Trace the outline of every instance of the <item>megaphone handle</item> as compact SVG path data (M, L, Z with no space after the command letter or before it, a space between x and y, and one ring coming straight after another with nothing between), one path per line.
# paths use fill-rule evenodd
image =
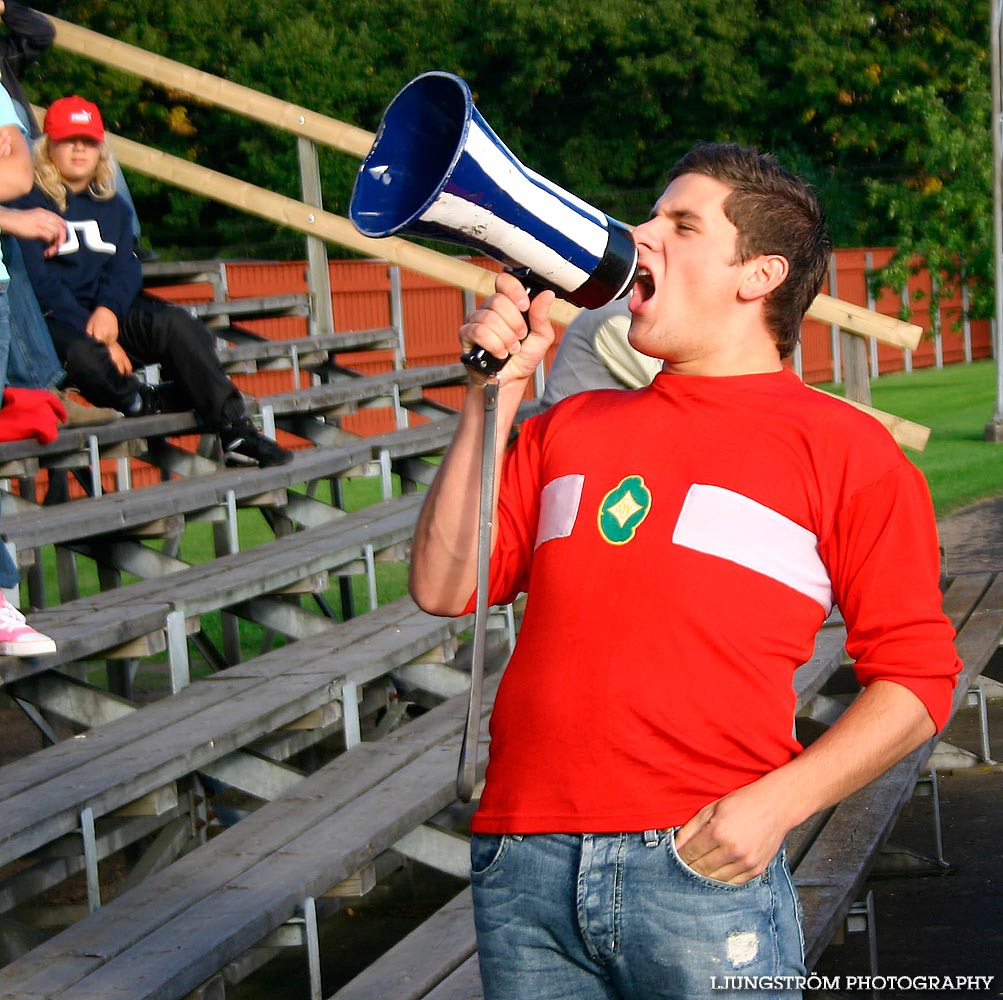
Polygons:
M468 368L490 378L495 377L508 361L508 356L500 358L479 347L470 352L462 354L459 360Z
M498 382L488 382L484 387L484 408L483 443L479 505L475 614L471 661L471 676L467 714L458 768L456 788L458 799L469 803L475 787L482 701L490 568L491 539L493 524L494 483L496 464L497 414Z
M500 358L490 353L483 348L477 348L461 355L460 360L465 366L472 370L490 378L496 377L509 359L510 355ZM527 268L509 268L505 271L519 278L522 282L531 300L541 291L549 289L557 290L541 281Z

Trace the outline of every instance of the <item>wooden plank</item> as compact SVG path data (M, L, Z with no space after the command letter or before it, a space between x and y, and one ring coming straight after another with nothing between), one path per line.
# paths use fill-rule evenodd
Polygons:
M373 458L378 459L382 451L386 451L391 459L438 453L447 447L455 432L458 421L458 415L440 420L383 434L367 439L372 447Z
M393 349L397 346L398 336L393 327L370 330L326 333L287 340L275 340L267 339L220 349L216 352L224 363L229 363L250 360L261 362L266 360L288 358L292 350L299 352L301 361L305 354L315 352L325 355L346 353L359 350Z
M216 920L211 916L220 895L236 896L236 912L229 912L240 924L250 915L257 923L243 938L257 934L253 944L292 913L302 898L267 915L258 913L249 893L235 890L242 874L256 866L270 867L276 854L284 856L301 830L315 830L316 842L299 842L289 855L308 869L322 858L328 863L327 884L309 886L321 892L363 865L379 849L375 843L357 844L350 852L342 849L347 831L338 828L333 819L351 808L348 829L375 830L399 804L396 792L416 788L414 777L429 774L419 767L417 775L406 771L406 766L432 752L439 760L448 795L454 792L456 756L443 742L461 734L466 712L465 698L456 698L376 742L360 744L302 782L295 791L258 810L232 828L66 931L0 970L0 994L24 997L72 996L68 990L90 972L142 942L146 945L162 927L170 937L178 923L210 932L213 925L222 927L223 916ZM159 969L144 958L127 970L122 982L151 987L151 976ZM187 962L188 933L183 948L180 940L168 946L161 959L173 954L181 965ZM485 711L490 709L497 678L487 677ZM216 952L216 935L204 939L198 951ZM386 779L403 773L406 777L386 793ZM217 952L209 963L227 964L228 958ZM390 846L395 832L390 829L380 838ZM189 987L186 982L170 995L182 996ZM425 814L430 806L427 801L418 813ZM347 856L359 857L353 866Z
M61 607L33 613L30 618L31 624L39 630L53 637L57 643L57 652L46 656L28 657L0 656L0 683L6 683L75 661L94 657L127 641L162 629L171 605L151 601L143 602L137 600L129 609L128 616L123 616L120 608L71 608Z
M852 904L859 895L871 866L895 824L902 807L910 797L919 771L930 750L925 746L884 773L881 777L839 804L820 835L794 873L804 912L802 925L805 941L807 967L812 969L844 920Z
M65 769L66 760L59 759L60 772L25 789L25 773L35 769L15 767L18 790L4 796L0 820L0 864L22 855L59 835L75 830L81 810L90 806L99 817L165 783L192 772L329 702L342 677L360 684L390 671L401 659L411 657L423 643L436 643L451 624L430 619L427 623L397 630L394 636L375 635L352 644L336 657L313 651L315 663L308 669L280 674L260 684L250 678L228 682L229 696L202 706L192 695L183 702L190 713L180 717L173 711L171 725L161 725L148 737L112 744L107 730L127 727L136 717L145 717L145 710L94 732L93 739L105 742L108 749L88 765ZM178 702L194 685L167 701ZM157 721L164 722L165 710Z
M833 673L846 659L845 649L846 631L844 626L831 626L823 629L817 634L812 658L799 668L795 673L794 684L797 695L797 709L801 709L816 696Z
M174 514L183 514L225 503L230 492L240 501L257 502L255 498L270 491L343 473L368 460L370 452L367 442L361 440L349 446L335 449L309 449L296 452L290 464L262 469L226 469L210 474L148 486L140 489L71 501L64 504L5 514L0 529L5 537L20 547L32 547L116 532Z
M196 318L237 316L241 317L258 316L292 315L307 316L310 310L309 296L305 293L284 293L268 296L203 301L188 303L180 307Z
M201 565L189 567L67 602L60 606L62 612L78 615L83 611L150 603L158 597L169 596L173 607L193 615L215 610L268 593L279 591L312 574L319 574L362 558L367 544L381 549L405 540L411 536L422 498L414 495L394 498L328 522ZM103 555L110 565L115 565L115 555L122 543L106 543L95 556ZM148 562L156 557L145 550L124 548L123 552L145 552ZM86 545L70 545L74 549L91 551Z
M483 1000L483 991L481 985L478 960L475 953L439 985L427 994L427 1000Z
M190 906L186 912L162 924L135 946L113 958L64 993L65 1000L107 1000L118 984L131 983L131 1000L149 1000L154 997L180 996L229 962L235 960L296 911L306 896L317 896L390 847L401 836L455 800L455 776L460 733L402 767L321 823L306 829L265 860L246 869L215 892Z
M420 367L376 375L345 379L323 385L286 393L275 394L257 399L259 406L269 406L279 416L308 413L321 413L392 395L395 389L404 392L424 387L455 384L465 379L465 368L460 364Z
M330 1000L419 1000L474 955L476 948L471 891L468 887L434 913L417 928L331 997Z
M840 803L794 873L805 911L803 926L806 944L806 964L812 969L832 938L861 890L871 866L890 833L939 737L935 736L871 783ZM945 606L955 623L962 623L954 644L964 664L953 699L952 718L965 699L968 687L996 651L1003 636L1003 575L988 578L984 573L954 581L945 596Z
M238 693L265 682L285 670L314 669L323 658L336 656L342 649L375 633L394 629L400 621L408 621L417 613L412 601L404 598L369 614L356 617L310 640L302 640L194 683L171 697L143 706L142 714L134 712L76 740L64 741L4 766L0 790L0 830L9 810L5 805L12 796L27 791L60 774L94 763L111 748L147 739L206 708L232 698Z
M323 893L324 898L358 898L364 896L375 887L377 878L374 864L368 864Z
M146 793L138 798L113 811L110 815L117 817L154 816L160 816L170 811L177 809L179 801L176 783L172 783Z
M191 617L285 589L310 576L320 574L362 558L368 544L380 549L403 542L411 536L421 500L418 496L399 497L332 521L321 527L303 531L243 552L171 574L169 590L165 590L165 577L145 580L72 601L32 617L33 625L57 640L57 653L31 658L0 657L0 681L12 680L111 648L162 630L169 610L178 609ZM104 555L117 551L115 545L104 545ZM172 604L156 603L168 593Z

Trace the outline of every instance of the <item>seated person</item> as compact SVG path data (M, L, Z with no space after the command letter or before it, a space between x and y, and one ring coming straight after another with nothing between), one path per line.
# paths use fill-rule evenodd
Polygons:
M116 409L127 417L192 408L210 430L218 432L227 464L280 465L291 460L293 454L259 432L247 415L242 396L221 368L210 332L185 310L143 295L141 265L133 252L128 209L116 191L99 108L76 95L57 100L48 108L34 156L35 185L31 193L8 204L17 209L47 209L66 220L66 240L59 244L19 238L25 265L57 353L66 368L70 382L94 405ZM170 387L145 385L134 374L134 367L158 364Z
M597 388L637 388L650 383L661 367L661 361L642 354L634 349L627 340L630 321L627 298L621 298L596 309L582 311L565 330L555 360L548 373L541 402L546 408L574 393Z
M56 353L46 324L34 294L15 234L23 238L46 238L40 234L40 227L56 224L59 232L65 233L65 224L60 217L43 209L21 211L0 207L0 248L9 277L8 298L10 309L10 341L6 369L7 385L17 388L48 390L58 398L66 411L65 426L82 426L106 423L119 419L122 415L115 409L90 405L77 392L61 388L66 378L66 373Z
M0 539L0 655L31 656L54 652L56 648L53 639L28 625L23 614L8 600L2 590L13 590L19 585L19 571L7 546ZM0 199L14 198L28 192L32 179L30 152L24 137L26 131L19 121L10 97L4 89L0 87ZM37 422L30 413L14 414L17 407L6 404L16 403L4 389L10 333L7 272L0 255L0 396L4 397L0 413L0 438L12 423L34 428ZM44 416L54 427L59 404L48 394L40 393L52 403L40 402L47 410Z

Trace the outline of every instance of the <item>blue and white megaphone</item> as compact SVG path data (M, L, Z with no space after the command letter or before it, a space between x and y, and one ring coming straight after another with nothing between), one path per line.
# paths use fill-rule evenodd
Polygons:
M405 233L453 243L480 251L523 273L529 287L552 289L561 297L585 308L596 308L626 294L634 281L638 256L628 227L525 167L501 141L474 107L469 87L458 75L430 71L415 78L397 94L385 111L373 145L359 169L349 209L350 218L360 232L375 239ZM464 362L494 375L505 362L486 354L487 364Z

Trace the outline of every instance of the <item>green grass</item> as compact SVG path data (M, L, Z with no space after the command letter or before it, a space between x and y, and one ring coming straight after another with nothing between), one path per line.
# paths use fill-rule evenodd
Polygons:
M996 397L996 367L992 360L883 376L871 383L873 405L889 413L928 426L932 431L924 452L907 449L906 454L923 472L929 484L937 516L943 517L982 499L1003 495L1003 445L985 441L985 426L993 419ZM818 387L840 392L839 387L828 385Z

